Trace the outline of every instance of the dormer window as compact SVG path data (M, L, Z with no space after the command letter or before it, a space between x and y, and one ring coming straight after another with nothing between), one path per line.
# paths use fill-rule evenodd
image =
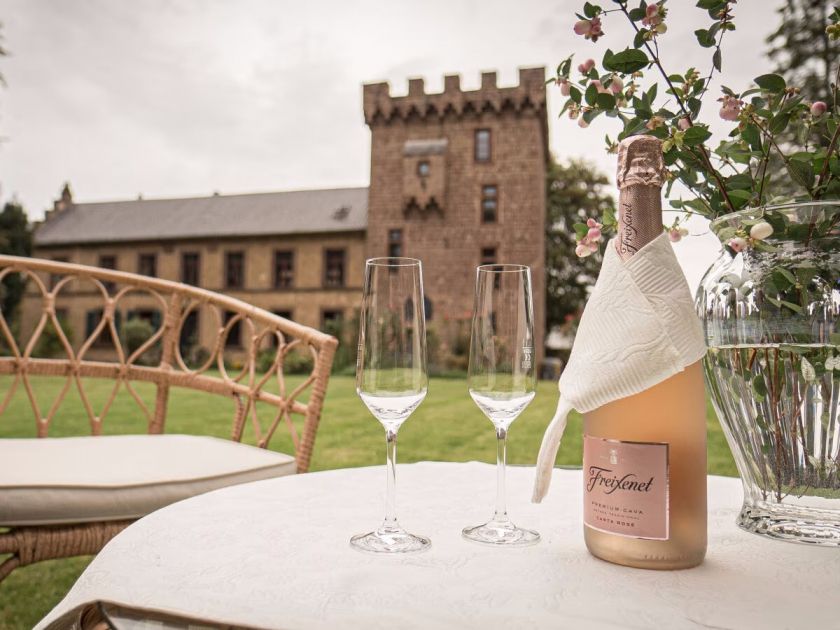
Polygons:
M418 162L417 168L417 172L418 176L424 178L429 176L430 172L430 165L428 161L424 160Z

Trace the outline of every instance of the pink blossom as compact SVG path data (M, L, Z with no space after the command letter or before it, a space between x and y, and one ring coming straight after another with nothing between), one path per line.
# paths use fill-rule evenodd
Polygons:
M668 233L670 241L674 243L678 242L682 239L682 235L679 229L675 228L671 228Z
M588 20L581 20L576 22L573 28L574 32L578 35L588 35L592 28L592 23Z
M610 84L610 89L613 94L619 94L622 90L624 86L622 81L620 77L614 76Z
M578 67L579 72L583 74L587 74L595 65L594 59L589 58L582 63Z
M599 247L597 243L588 240L587 245L593 254L594 253L598 251L599 251Z
M599 37L603 35L602 25L599 17L595 17L589 20L580 20L576 22L573 28L574 32L578 35L584 35L585 39L596 42Z
M688 129L692 126L690 120L687 118L683 117L678 121L678 125L679 129L684 131Z
M583 258L587 257L593 253L591 249L585 244L581 242L577 245L575 249L575 253L578 257Z
M821 101L817 101L812 104L810 108L810 112L813 116L818 117L826 113L827 109L828 109L826 103Z
M601 228L602 224L597 221L597 220L593 218L589 218L586 223L587 227L592 228Z
M583 116L581 116L578 120L578 126L582 128L585 128L589 126L589 123L585 120Z
M558 79L557 84L559 85L561 94L564 96L570 96L570 86L571 88L570 82L566 79Z
M596 242L600 240L602 236L601 230L597 227L593 227L589 229L585 238L591 242Z
M729 240L727 244L731 249L737 253L743 251L747 246L747 242L744 238L740 237L734 237Z
M739 110L734 108L722 107L719 112L721 119L728 121L734 121L738 120L739 114Z
M732 121L738 120L743 102L735 97L727 94L718 99L722 104L719 114L723 120Z
M656 4L648 4L645 12L645 16L642 20L643 25L650 27L655 27L662 24L663 17L660 11L660 7Z

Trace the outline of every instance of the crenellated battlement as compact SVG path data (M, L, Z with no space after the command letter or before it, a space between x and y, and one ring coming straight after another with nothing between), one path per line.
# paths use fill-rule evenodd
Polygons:
M444 92L427 94L423 78L413 78L408 80L408 95L395 97L390 95L390 85L386 82L372 83L363 85L363 102L365 121L369 125L388 122L397 119L458 117L485 112L502 113L506 111L520 112L530 110L544 112L546 106L545 67L519 68L519 82L517 86L498 88L496 72L482 72L481 77L481 87L477 90L461 91L459 75L444 75Z

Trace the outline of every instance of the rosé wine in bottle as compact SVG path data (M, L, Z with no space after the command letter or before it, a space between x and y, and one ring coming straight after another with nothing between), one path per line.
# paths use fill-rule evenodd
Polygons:
M608 403L584 416L584 536L587 547L592 554L607 561L632 567L652 569L678 569L696 566L704 560L707 542L706 450L705 390L700 362L696 362L677 374L637 394ZM664 170L660 142L649 136L636 136L622 142L619 149L619 200L618 233L615 242L620 257L625 261L663 232L661 197ZM655 176L644 178L625 176L639 170Z

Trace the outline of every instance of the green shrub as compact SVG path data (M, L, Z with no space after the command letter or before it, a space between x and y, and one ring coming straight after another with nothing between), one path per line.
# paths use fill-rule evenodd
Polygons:
M48 358L65 357L66 353L58 333L51 319L46 324L40 335L31 355L36 358ZM63 317L57 319L60 326L69 343L72 345L73 339L73 330Z
M151 323L143 318L133 317L127 320L121 327L120 333L122 340L123 347L126 353L127 357L131 355L152 337L156 332ZM147 349L138 359L137 363L141 365L155 365L159 363L161 358L160 342Z

